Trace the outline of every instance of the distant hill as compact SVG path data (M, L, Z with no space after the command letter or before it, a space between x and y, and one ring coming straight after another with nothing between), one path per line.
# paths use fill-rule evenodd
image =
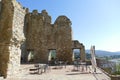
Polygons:
M112 52L100 50L95 50L95 54L98 56L102 56L100 57L105 56L111 56L116 55L120 55L120 52ZM90 50L86 50L86 53L90 53Z

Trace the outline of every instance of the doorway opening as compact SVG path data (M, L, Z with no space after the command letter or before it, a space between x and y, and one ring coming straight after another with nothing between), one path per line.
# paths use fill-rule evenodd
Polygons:
M30 62L34 62L34 50L32 49L28 49L27 52L28 53L27 57L27 61Z
M73 56L72 57L73 61L77 59L80 59L80 49L73 49Z
M48 61L54 60L56 57L56 49L49 49L49 52Z

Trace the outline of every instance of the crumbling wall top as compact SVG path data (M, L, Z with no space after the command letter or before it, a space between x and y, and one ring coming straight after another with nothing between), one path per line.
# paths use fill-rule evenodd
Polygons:
M56 20L54 24L61 24L62 23L63 24L67 24L71 25L72 24L69 18L63 15L59 16Z
M33 10L32 13L28 13L34 15L35 15L39 17L43 16L42 17L42 18L44 22L44 23L51 24L51 16L49 16L46 10L42 10L40 14L38 11L39 10Z
M38 13L38 10L33 10L32 14L35 15L39 14Z
M49 16L46 10L42 10L41 13L43 15L45 23L51 24L51 16Z
M26 11L26 8L21 5L20 3L15 0L0 0L1 3L4 4L8 4L12 3L13 6L19 8L19 9L23 9L23 11Z
M41 13L44 15L48 15L47 11L46 10L42 10Z
M23 7L20 3L21 2L17 2L16 0L13 0L13 2L14 6L18 8L24 10L22 11L26 11L28 8Z
M73 40L72 42L72 46L73 50L75 48L84 48L84 47L83 43L81 43L77 40Z

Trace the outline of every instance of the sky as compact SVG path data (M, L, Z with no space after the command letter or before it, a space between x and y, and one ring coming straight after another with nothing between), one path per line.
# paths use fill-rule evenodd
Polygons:
M58 16L63 15L65 15L71 20L72 24L73 40L80 40L78 41L84 44L86 49L90 49L91 45L95 45L96 50L102 50L115 52L116 51L120 51L120 35L119 37L120 31L120 0L16 0L19 1L22 5L23 6L27 8L31 11L35 9L36 9L40 12L45 9L52 18L52 23L54 23L54 22Z

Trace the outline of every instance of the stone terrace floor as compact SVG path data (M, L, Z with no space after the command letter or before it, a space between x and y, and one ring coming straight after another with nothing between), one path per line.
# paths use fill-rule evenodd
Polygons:
M62 69L55 69L54 70L55 66L50 67L50 68L46 73L40 74L30 74L29 68L30 69L31 67L32 69L34 65L21 65L21 76L14 77L12 78L13 77L6 79L4 79L0 78L0 80L110 80L110 78L106 75L99 69L97 69L96 73L94 73L92 68L93 67L89 66L87 71L81 71L81 67L79 71L72 70L74 69L73 65L67 65L66 69L64 66Z

